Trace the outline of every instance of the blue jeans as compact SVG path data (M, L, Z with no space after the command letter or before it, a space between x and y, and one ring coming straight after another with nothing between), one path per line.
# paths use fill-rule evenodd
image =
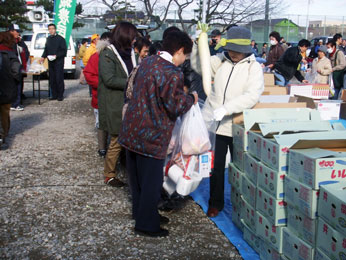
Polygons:
M290 82L288 81L280 74L274 71L275 79L275 85L284 86L285 86Z

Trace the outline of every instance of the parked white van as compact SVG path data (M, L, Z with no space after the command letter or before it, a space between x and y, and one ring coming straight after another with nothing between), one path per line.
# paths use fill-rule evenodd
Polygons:
M33 58L39 58L42 56L44 49L47 37L49 36L49 34L48 30L42 29L44 30L39 30L35 31L32 37L31 43L30 46L30 56ZM67 50L67 54L65 58L64 65L64 73L66 73L67 74L69 78L74 78L76 69L76 53L72 36L70 36L69 45Z

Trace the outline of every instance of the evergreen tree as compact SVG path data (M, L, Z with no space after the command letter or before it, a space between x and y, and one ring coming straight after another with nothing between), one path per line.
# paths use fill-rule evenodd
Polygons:
M10 24L15 23L19 25L21 29L26 29L25 25L24 24L29 20L23 15L27 12L26 3L24 0L0 0L0 28L7 28Z

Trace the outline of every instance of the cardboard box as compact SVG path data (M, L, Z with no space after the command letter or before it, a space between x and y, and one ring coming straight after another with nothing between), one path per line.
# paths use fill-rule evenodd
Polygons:
M340 181L346 181L346 154L315 148L311 148L313 149L290 150L289 165L289 171L288 176L297 180L317 190L320 185L328 184L332 183L336 183ZM346 132L346 131L335 131L331 133L343 132ZM335 142L331 140L330 145ZM342 143L345 141L341 140L340 142Z
M264 77L264 84L265 86L269 85L270 86L275 85L275 78L274 73L265 72L263 75Z
M271 108L255 109L248 109L244 110L244 126L245 130L259 130L258 124L263 123L276 123L280 122L283 123L285 122L290 123L302 121L308 121L311 119L312 115L318 113L317 111L312 111L311 109L303 108L291 108L269 107ZM268 104L263 104L266 105Z
M239 205L233 204L232 205L232 221L242 232L243 230L243 225L241 221L241 207Z
M339 120L340 116L340 109L342 101L343 100L323 100L325 101L321 101L318 105L317 108L320 113L322 121L323 120Z
M256 211L256 224L257 236L258 236L262 238L279 253L281 254L282 252L282 247L283 239L282 241L283 235L283 228L285 227L280 227L276 226L270 221L261 214L260 212Z
M291 122L292 123L282 122L270 123L262 124L258 124L262 135L267 138L272 138L276 135L288 134L300 132L326 132L334 130L331 123L327 121L321 121L320 116L313 112L311 115L312 116L311 120L307 121Z
M232 161L235 166L241 171L243 172L244 168L244 152L241 146L233 145L233 156Z
M252 207L249 203L248 204L244 198L242 198L241 203L241 211L242 209L241 217L242 219L248 226L252 231L252 232L256 233L256 211L254 207Z
M317 215L318 196L319 192L317 190L313 190L312 188L301 183L287 176L285 179L285 201L290 205L312 219L316 219Z
M341 182L341 183L326 185L321 186L319 203L318 208L319 212L319 216L324 218L328 223L331 226L336 230L346 236L346 182Z
M345 235L333 229L323 218L319 218L318 222L317 241L316 247L320 249L326 256L332 259L345 259L346 255L346 251L345 249L346 243L346 239Z
M256 199L257 189L256 185L251 182L244 174L242 177L242 186L241 193L243 197L252 207L256 208Z
M261 159L261 143L262 135L258 133L252 132L254 131L249 131L248 134L248 153L249 153L253 156L259 160Z
M244 173L237 168L233 163L230 163L229 166L228 180L232 187L234 187L238 190L240 190L242 186L242 176Z
M329 131L327 132L313 132L290 134L278 135L274 135L274 139L262 139L262 155L261 160L270 167L277 171L287 171L288 167L287 154L290 149L302 149L314 147L321 148L342 148L346 147L346 131Z
M313 247L302 240L296 236L287 228L283 228L283 254L288 258L292 260L313 260L314 254L314 247Z
M276 142L275 139L271 139L263 138L262 141L261 158L262 162L277 172L282 173L287 173L288 169L288 156L289 146L287 145L280 145L282 144Z
M265 242L261 241L260 255L260 259L263 260L281 260L282 258L281 259L282 254L280 254L271 246Z
M321 253L321 250L317 248L316 250L315 248L315 255L314 260L331 260L330 258L326 256L322 251Z
M243 125L233 124L232 125L233 143L234 146L237 146L237 149L245 151L249 150L248 149L248 131L246 131Z
M257 188L256 209L259 211L266 217L276 226L286 226L287 222L287 213L286 211L287 207L286 202L282 201L284 199L278 200L271 196L263 190L259 188Z
M239 190L234 187L231 187L231 203L232 205L236 205L237 207L241 207L242 200L241 198L241 194Z
M308 97L315 99L328 99L329 97L329 93L330 89L328 84L293 84L289 85L289 92L291 96L298 95Z
M253 157L248 153L245 153L244 158L244 173L253 183L257 185L257 176L258 174L260 161Z
M278 110L285 109L306 109L307 107L307 103L305 102L298 102L290 100L291 103L272 103L274 102L268 103L258 103L250 110L256 110L256 112L258 112L264 109L280 109ZM233 115L233 124L243 124L246 120L243 113L238 113ZM262 121L262 118L258 117L262 122L260 123L265 123L265 121ZM270 120L268 123L271 122Z
M259 237L248 227L244 221L245 220L241 220L243 225L243 239L258 253L260 253L261 247L262 242L261 241Z
M262 92L262 96L265 95L287 95L288 93L288 91L286 87L284 87L276 85L268 85L264 87L264 91Z
M298 237L306 242L311 246L315 246L316 240L317 226L318 224L317 219L312 219L308 217L293 207L289 205L288 205L287 209L288 219L287 227Z
M272 169L261 163L259 165L259 169L257 177L257 186L265 191L270 195L277 199L283 199L284 197L284 180L286 176L285 172L278 173L280 172L275 171Z

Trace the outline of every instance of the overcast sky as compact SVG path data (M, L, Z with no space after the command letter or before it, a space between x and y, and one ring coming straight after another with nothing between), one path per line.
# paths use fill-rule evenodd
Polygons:
M310 0L310 5L309 14L312 15L316 15L337 16L345 16L345 21L346 19L346 0ZM308 10L308 0L291 0L287 1L288 0L282 2L287 2L289 6L287 10L287 11L284 12L287 14L295 14L306 15Z
M325 16L339 16L340 21L344 15L346 20L346 0L310 0L309 15L313 17L314 15ZM286 14L295 15L306 15L308 10L308 4L309 0L282 0L282 3L286 4L289 8L282 10L282 15ZM93 8L97 8L101 5L96 3L98 2L94 0L76 0L85 3L89 3ZM130 3L135 3L136 1L126 0ZM276 17L281 14L275 14ZM161 1L168 1L166 0L158 0ZM139 4L134 4L137 5Z

